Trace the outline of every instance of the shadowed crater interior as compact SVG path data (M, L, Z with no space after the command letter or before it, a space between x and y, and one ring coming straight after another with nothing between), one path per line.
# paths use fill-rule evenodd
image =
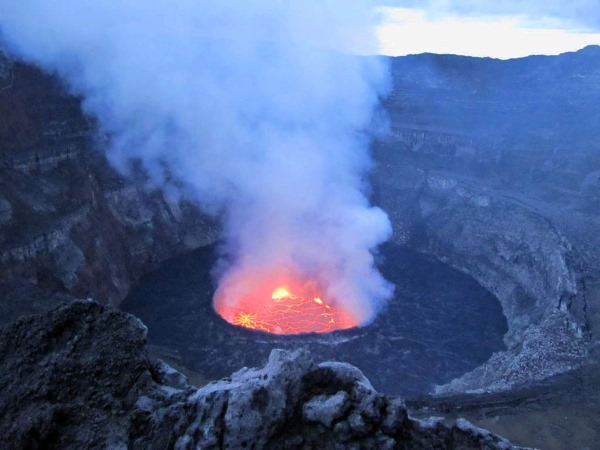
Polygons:
M262 365L273 348L308 348L318 360L333 359L353 364L362 369L377 390L396 395L415 395L428 392L434 384L442 384L475 368L489 358L493 352L504 349L502 338L507 329L507 323L497 299L471 278L434 260L388 242L380 249L381 271L385 277L396 285L395 295L373 323L364 327L327 334L286 336L268 334L230 325L213 310L212 301L215 287L209 272L216 259L216 246L206 247L164 263L155 271L145 276L124 302L122 308L141 318L148 327L151 344L178 351L184 366L201 373L208 379L221 378L244 366Z

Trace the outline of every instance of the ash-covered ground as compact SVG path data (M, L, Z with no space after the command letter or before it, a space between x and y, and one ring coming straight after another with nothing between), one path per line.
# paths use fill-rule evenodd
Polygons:
M413 395L430 391L433 385L445 383L475 368L487 360L492 353L504 348L502 337L508 328L498 300L469 277L434 260L392 244L386 244L380 254L381 269L385 276L397 286L395 296L372 324L366 327L323 335L277 336L232 326L217 315L212 306L214 287L210 274L216 255L216 246L211 246L168 261L157 270L144 277L123 304L122 308L140 317L149 328L150 343L179 355L182 365L202 374L208 379L220 378L244 366L262 365L273 348L306 348L319 360L335 360L348 362L361 368L376 388L390 394Z

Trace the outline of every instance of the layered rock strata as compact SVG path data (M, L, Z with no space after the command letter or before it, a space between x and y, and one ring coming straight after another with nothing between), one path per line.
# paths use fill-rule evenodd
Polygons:
M23 63L12 63L0 49L0 303L10 305L0 319L6 322L24 313L45 308L43 302L28 299L52 298L93 297L101 302L116 304L122 300L139 276L154 267L158 262L215 241L219 233L217 222L200 213L195 205L181 197L174 198L151 186L142 170L133 170L133 176L123 177L110 167L103 153L106 144L98 136L94 121L82 113L81 99L69 94L57 79Z

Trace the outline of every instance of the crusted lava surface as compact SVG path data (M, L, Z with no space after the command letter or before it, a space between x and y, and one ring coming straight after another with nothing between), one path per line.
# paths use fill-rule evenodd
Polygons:
M263 362L274 348L294 349L307 348L316 360L336 359L356 365L364 371L376 388L397 395L418 394L430 391L434 385L445 383L482 364L493 352L503 348L502 336L508 328L497 300L470 278L430 259L390 244L383 248L380 257L384 275L397 286L395 296L371 325L324 334L274 335L229 324L216 313L212 305L214 289L209 272L215 258L215 248L206 248L166 262L155 272L149 274L124 302L123 308L139 316L149 326L150 343L178 353L184 366L202 373L208 379L221 378L240 366L254 366Z

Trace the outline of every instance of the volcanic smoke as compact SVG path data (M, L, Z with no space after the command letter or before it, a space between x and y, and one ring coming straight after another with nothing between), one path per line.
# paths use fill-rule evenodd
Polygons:
M0 28L9 51L63 77L72 91L82 96L84 110L99 119L100 133L110 139L109 160L125 174L135 159L142 162L150 179L150 188L162 188L169 198L173 216L178 217L178 200L189 199L223 220L224 252L214 271L218 286L214 299L215 310L233 324L280 334L330 331L369 323L393 290L375 268L373 253L391 232L386 214L368 202L369 139L380 98L388 89L388 70L382 58L359 56L376 52L376 16L369 0L218 1L198 0L98 1L86 0L0 0Z

